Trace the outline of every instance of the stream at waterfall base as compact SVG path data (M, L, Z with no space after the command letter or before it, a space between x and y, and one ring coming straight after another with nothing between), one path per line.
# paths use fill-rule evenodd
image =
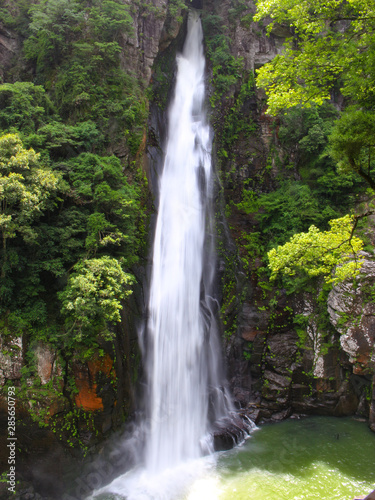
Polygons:
M267 424L256 429L244 443L232 450L218 453L185 463L178 467L169 469L153 476L143 470L131 471L119 477L93 497L98 500L126 499L131 500L244 500L262 498L269 500L326 500L330 499L351 500L358 495L366 495L375 488L375 434L370 431L365 423L354 418L308 417L297 420L292 419L276 424Z

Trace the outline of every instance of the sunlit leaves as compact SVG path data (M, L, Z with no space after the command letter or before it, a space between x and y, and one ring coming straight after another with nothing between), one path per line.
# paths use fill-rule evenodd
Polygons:
M62 312L65 317L69 333L74 335L74 341L79 342L83 341L92 335L92 331L101 331L108 335L108 331L106 327L106 322L117 322L121 320L120 313L122 306L121 301L131 294L130 286L133 282L133 277L124 272L118 260L106 256L96 259L86 259L76 265L73 272L70 276L65 290L59 293L59 297L62 303Z
M354 0L350 2L343 0L317 0L313 1L309 0L257 0L257 12L253 19L258 21L269 15L272 21L267 30L271 31L275 23L287 25L297 30L297 33L319 34L325 29L329 28L329 23L342 19L353 17L358 13L361 17L371 15L370 3L373 9L373 0L369 0L366 7L362 0Z
M272 272L273 279L280 273L292 276L300 271L304 271L310 276L324 276L325 281L329 283L338 283L359 273L363 258L357 254L363 249L363 241L353 235L354 216L347 216L330 221L331 230L321 232L315 225L309 228L308 232L295 234L287 243L268 252L269 266Z
M12 268L12 259L7 247L8 239L20 235L26 243L33 243L37 238L37 234L32 226L32 222L41 216L47 205L49 198L57 191L60 177L48 169L42 167L39 163L39 155L32 149L27 150L23 147L20 137L15 134L7 134L0 137L0 232L2 240L1 265L1 277L5 279L6 273ZM0 294L6 293L4 288Z
M127 239L126 235L117 230L116 226L108 221L104 213L96 212L89 216L87 223L87 227L88 235L85 243L87 248L94 251L101 246L103 247L110 244L114 245L118 245Z
M16 134L7 134L0 137L0 191L1 213L7 217L10 217L14 227L20 229L20 224L33 219L37 213L41 213L45 206L45 203L48 198L57 188L59 180L59 176L38 164L39 156L33 149L25 150L20 139Z
M259 70L257 83L267 90L269 108L267 113L276 114L282 110L298 104L308 106L312 103L320 104L330 98L331 92L339 78L341 83L341 91L352 99L364 100L375 99L373 71L374 65L375 19L373 15L374 1L362 2L358 1L346 2L342 0L305 0L301 2L296 0L259 1L256 21L268 15L272 20L268 27L271 32L276 22L290 28L293 39L287 40L283 52Z
M330 98L330 92L342 70L341 42L332 37L322 40L307 41L304 45L303 51L296 50L291 39L287 41L283 53L275 57L273 61L258 70L257 83L260 87L265 87L268 98L268 114L276 114L281 110L300 104L309 107L314 104L320 105Z

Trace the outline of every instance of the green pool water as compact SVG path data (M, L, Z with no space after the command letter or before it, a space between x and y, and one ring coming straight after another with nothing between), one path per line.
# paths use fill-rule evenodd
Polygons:
M265 425L254 431L250 438L242 445L232 450L205 457L153 475L141 468L128 472L94 494L92 498L99 500L253 500L259 499L276 500L351 500L357 496L366 495L375 488L375 433L371 432L366 423L351 418L312 417L304 419L291 420L276 424Z
M221 454L216 466L218 494L220 500L257 498L298 500L351 499L358 495L367 494L375 488L375 434L370 431L365 423L348 418L314 417L296 421L292 420L264 426L255 432L245 445L230 452Z

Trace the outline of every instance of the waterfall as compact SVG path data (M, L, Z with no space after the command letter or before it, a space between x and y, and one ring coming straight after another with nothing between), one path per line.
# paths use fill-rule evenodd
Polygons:
M182 487L189 481L188 465L213 449L209 437L210 425L228 415L232 408L227 394L225 380L222 374L222 358L216 320L218 304L214 297L215 259L212 206L213 180L211 164L211 135L205 112L205 64L202 27L198 13L192 10L189 14L187 34L182 54L178 56L175 95L169 110L168 134L164 164L160 179L158 212L155 231L146 334L146 349L145 360L148 390L147 394L148 414L141 428L147 427L145 434L146 444L144 466L118 477L109 485L95 493L116 493L128 499L175 499L178 490L177 483Z
M211 149L210 129L204 111L205 89L205 60L203 52L203 34L199 16L194 12L190 12L187 35L182 54L177 59L177 73L175 95L170 107L168 137L165 160L160 183L160 197L154 244L149 310L149 328L150 354L147 361L150 392L150 415L151 427L147 450L147 467L153 471L177 464L186 459L198 457L201 453L202 441L208 430L209 399L215 398L214 412L222 413L225 406L221 392L220 372L217 357L220 357L210 295L212 287L214 260L210 235L206 231L211 229L209 204L212 194Z
M205 89L205 60L203 52L203 34L199 16L194 12L190 12L187 35L182 54L178 56L175 95L170 107L168 137L165 160L159 188L159 204L153 252L153 267L150 292L148 334L150 352L147 360L151 426L146 455L147 466L151 471L161 470L201 454L202 440L208 431L208 416L210 393L220 390L219 372L215 356L220 356L213 324L214 320L209 294L212 287L214 261L209 237L205 229L210 228L209 203L212 194L211 143L210 129L204 111Z

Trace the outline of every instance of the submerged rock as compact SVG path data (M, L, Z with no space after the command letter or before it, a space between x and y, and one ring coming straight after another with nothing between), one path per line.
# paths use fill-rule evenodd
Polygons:
M213 442L214 451L223 451L232 449L246 438L255 427L255 423L244 413L240 413L229 418L216 423L212 432Z

